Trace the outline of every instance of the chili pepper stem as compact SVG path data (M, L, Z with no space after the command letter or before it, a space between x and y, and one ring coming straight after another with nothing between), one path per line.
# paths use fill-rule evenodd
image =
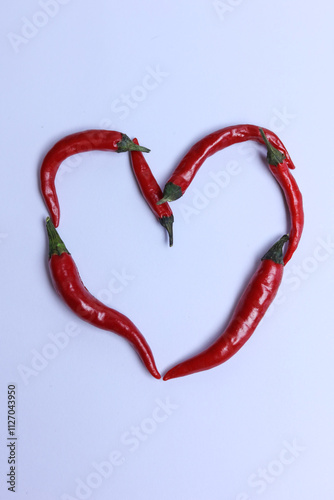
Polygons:
M118 142L117 147L117 152L136 151L146 152L150 152L150 149L147 148L134 143L126 134L122 134L122 138L120 142Z
M168 217L163 217L159 218L159 221L162 226L166 229L169 237L169 246L172 247L173 245L173 228L174 216L172 215Z
M289 235L284 235L270 248L262 258L261 260L271 260L275 263L280 264L284 264L283 255L283 247L285 243L289 240Z
M53 255L60 255L64 253L70 254L61 238L60 237L55 227L50 218L51 217L47 217L46 222L46 227L49 240L49 258Z
M160 205L166 202L174 201L180 198L183 194L180 186L177 185L172 183L167 183L165 186L163 193L163 197L159 202L158 200L157 205Z
M271 144L267 138L262 128L259 128L262 137L267 148L267 159L269 164L272 165L277 166L284 161L285 157L286 158L284 154L282 153Z

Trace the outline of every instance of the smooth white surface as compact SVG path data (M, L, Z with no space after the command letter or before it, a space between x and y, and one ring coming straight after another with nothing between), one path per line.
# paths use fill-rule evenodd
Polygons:
M1 432L0 499L14 498L7 490L6 393L8 383L17 384L17 500L95 499L264 500L332 498L333 494L333 310L334 234L332 136L332 61L334 7L331 3L234 1L134 2L20 1L1 5L2 110L0 251L1 255L1 331L2 335L0 412ZM165 383L149 376L132 349L122 338L95 329L76 318L57 297L49 281L46 264L45 209L38 186L38 172L42 158L51 145L66 134L89 128L107 128L122 131L152 149L147 160L162 187L184 153L201 136L227 125L248 122L274 129L285 143L296 166L294 174L305 199L305 230L298 250L286 268L280 295L246 346L227 363L213 370ZM289 228L282 195L262 160L265 151L253 145L249 148L232 147L207 160L184 197L172 205L175 217L175 246L170 250L164 233L140 195L132 174L127 154L89 153L66 163L56 181L62 213L59 232L72 253L87 289L130 317L148 339L161 372L203 348L219 333L260 256ZM59 332L69 343L31 374L24 376L22 370L33 369L33 357L47 352ZM231 170L225 186L214 190L212 176ZM104 469L105 478L95 470L99 463L113 460L117 465ZM211 192L217 194L199 207L199 197ZM91 488L78 490L78 478ZM189 207L198 211L187 218Z

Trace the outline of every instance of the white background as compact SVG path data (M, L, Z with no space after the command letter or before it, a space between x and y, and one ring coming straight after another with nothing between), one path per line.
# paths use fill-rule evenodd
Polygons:
M333 357L333 302L334 242L332 118L333 87L332 64L334 6L329 2L235 0L166 2L48 0L23 0L1 4L1 195L0 238L1 266L1 365L0 418L1 440L0 499L14 498L7 490L7 384L17 385L17 477L15 498L30 500L119 499L265 500L331 498L334 491L332 476L334 454ZM56 141L67 134L91 128L106 128L124 132L152 150L146 158L162 187L185 152L201 137L227 125L250 122L274 130L284 142L296 166L294 174L305 199L305 229L298 249L286 268L281 293L251 339L232 360L213 370L166 382L151 378L126 340L94 328L73 315L54 292L48 276L44 221L47 214L39 189L38 174L43 156ZM130 317L149 341L161 372L202 349L220 333L238 297L266 249L290 228L282 195L264 162L265 149L248 143L248 148L232 147L210 158L203 166L184 197L172 204L175 218L175 244L170 250L163 230L140 195L130 167L128 154L90 152L66 163L56 181L61 210L60 233L76 261L83 280L91 292ZM95 469L113 458L119 465L104 467L105 478ZM55 349L54 335L62 334L66 347ZM224 177L224 186L212 185L214 173ZM113 281L118 272L124 281Z

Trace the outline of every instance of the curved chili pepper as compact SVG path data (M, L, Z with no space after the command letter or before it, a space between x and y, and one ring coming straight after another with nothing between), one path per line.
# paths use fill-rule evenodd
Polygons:
M163 205L157 205L157 202L162 198L162 191L142 153L139 151L130 151L131 161L133 171L142 193L145 199L163 227L167 230L169 237L169 246L173 246L173 227L174 217L171 209L168 203L164 203ZM135 137L132 142L138 146L138 142Z
M270 170L283 190L290 214L291 224L288 247L284 256L284 266L290 260L299 243L303 229L304 223L303 201L301 193L295 180L289 170L289 160L269 142L262 128L260 130L261 135L267 148L267 158Z
M261 263L246 288L238 302L231 319L226 329L214 343L205 350L197 355L175 366L168 371L162 379L165 380L184 376L216 367L231 358L245 343L251 336L273 300L277 292L282 279L284 266L282 248L285 242L289 240L286 234L279 241L275 243L262 259Z
M60 209L55 184L55 178L60 165L65 159L72 155L80 153L94 150L124 152L131 150L136 150L146 152L151 150L135 144L130 140L128 136L117 131L101 130L88 130L81 132L72 134L65 137L56 143L49 151L46 155L41 166L40 175L41 191L54 225L58 228L60 216Z
M101 329L116 333L129 341L133 346L139 355L146 367L153 377L160 379L161 377L158 371L150 348L143 336L134 324L124 315L117 311L106 306L92 295L86 288L81 279L76 265L74 261L60 237L49 217L46 220L47 231L49 240L49 265L52 281L56 290L65 302L79 318Z
M219 151L231 145L249 140L253 140L268 146L269 141L272 146L284 154L284 162L274 166L270 164L270 170L282 188L290 213L291 222L290 237L288 248L284 260L285 264L289 261L297 247L300 239L303 227L303 207L302 198L296 182L288 170L295 168L290 156L282 142L275 133L267 129L260 129L258 126L246 124L226 127L208 135L193 145L180 162L167 182L163 192L163 198L157 203L161 204L175 200L181 197L189 186L200 167L207 158ZM263 130L267 139L267 143L264 139L261 130Z

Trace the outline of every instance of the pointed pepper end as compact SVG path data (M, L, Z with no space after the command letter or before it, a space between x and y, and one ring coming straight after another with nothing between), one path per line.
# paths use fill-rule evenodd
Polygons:
M164 382L165 381L184 376L185 374L182 369L182 367L180 371L180 366L184 364L182 363L181 363L174 366L167 371L163 377Z
M166 381L174 378L170 373L170 371L168 371L163 377L163 381Z
M161 375L158 370L155 364L154 359L153 362L151 362L149 367L148 368L151 375L155 378L159 380L161 379Z
M155 379L160 380L161 378L161 377L160 373L156 370L155 372L151 372L151 373Z

